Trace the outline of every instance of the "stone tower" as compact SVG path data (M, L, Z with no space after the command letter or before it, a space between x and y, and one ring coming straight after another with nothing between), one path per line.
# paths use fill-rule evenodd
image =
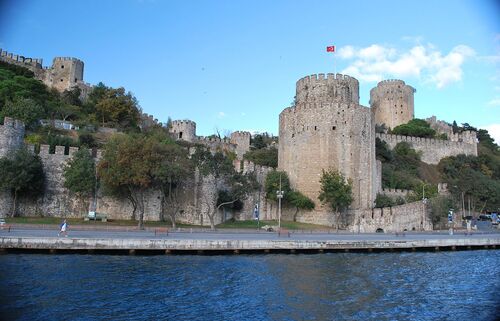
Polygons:
M232 144L236 145L236 154L238 159L241 160L243 159L243 155L250 150L250 141L251 135L249 132L241 131L238 131L231 133L231 137L230 140Z
M416 90L401 80L385 80L378 83L377 86L370 91L370 103L375 119L376 124L383 124L392 129L399 125L407 123L414 118L414 94Z
M196 139L196 124L194 121L188 120L174 120L173 122L172 120L172 125L169 131L175 135L177 140L182 140L190 142L194 142Z
M0 158L8 156L23 146L23 141L25 130L25 126L23 122L7 117L5 117L3 125L0 125ZM0 217L6 217L10 211L12 204L12 198L9 191L4 191L0 190Z
M296 85L296 105L282 110L279 119L279 169L288 173L292 187L307 195L317 204L316 212L330 212L328 208L321 206L318 197L320 190L320 178L323 170L335 169L339 171L352 181L354 200L350 208L359 209L372 208L375 197L376 187L375 132L370 109L359 104L359 84L357 80L351 77L339 74L318 74L299 79Z
M63 91L71 88L78 85L78 83L83 82L83 77L84 65L83 61L75 58L67 57L57 57L53 59L53 63L49 71L46 75L45 83L49 86L55 88L59 91Z

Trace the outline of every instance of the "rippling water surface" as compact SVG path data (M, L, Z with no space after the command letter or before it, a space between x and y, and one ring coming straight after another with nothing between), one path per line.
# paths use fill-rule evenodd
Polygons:
M479 251L425 253L335 254L300 255L178 256L132 256L11 254L0 256L0 320L495 320L500 302L500 250Z

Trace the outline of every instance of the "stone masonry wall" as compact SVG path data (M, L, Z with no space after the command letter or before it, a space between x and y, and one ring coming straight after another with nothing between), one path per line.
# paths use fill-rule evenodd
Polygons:
M320 204L318 198L320 187L319 181L323 170L337 169L352 181L354 199L353 208L372 208L376 193L376 172L374 123L372 118L370 109L359 105L359 96L357 82L354 78L341 75L328 75L328 79L322 75L305 77L297 82L296 106L284 109L280 115L279 143L279 169L286 171L289 176L292 187L310 197L317 205L315 212L318 217L325 211Z
M419 231L426 230L424 231L432 230L432 224L429 219L429 205L419 201L387 208L357 211L350 212L354 219L354 223L350 228L352 232L361 232L359 233L375 232L379 228L383 229L386 232L401 232L405 230L409 231L414 230Z
M461 137L456 139L460 141L442 140L414 137L396 135L386 134L376 134L376 136L387 143L392 150L399 142L406 142L410 144L413 149L422 153L421 158L423 162L430 164L438 164L441 159L447 157L461 154L477 156L477 144L471 134L466 132L463 139Z

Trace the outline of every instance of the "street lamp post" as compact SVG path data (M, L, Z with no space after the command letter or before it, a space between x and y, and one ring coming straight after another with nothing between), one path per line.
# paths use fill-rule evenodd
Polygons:
M422 186L423 193L422 196L422 212L421 229L423 232L424 228L423 224L425 220L425 208L427 201L427 199L425 197L425 186L428 185L424 183Z
M278 202L278 229L280 232L281 228L281 201L284 195L284 193L282 189L281 180L281 175L280 173L279 190L275 193L277 194Z

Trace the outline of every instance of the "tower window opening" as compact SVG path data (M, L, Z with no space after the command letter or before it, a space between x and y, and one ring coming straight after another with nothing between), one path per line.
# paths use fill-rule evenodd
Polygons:
M77 82L77 78L75 78L74 81Z
M314 130L317 130L317 126L314 126Z
M183 133L184 132L179 132L179 139L182 139Z
M60 82L63 82L63 79L60 79Z
M61 69L64 69L64 65L61 65Z
M332 130L336 130L336 126L332 126Z

